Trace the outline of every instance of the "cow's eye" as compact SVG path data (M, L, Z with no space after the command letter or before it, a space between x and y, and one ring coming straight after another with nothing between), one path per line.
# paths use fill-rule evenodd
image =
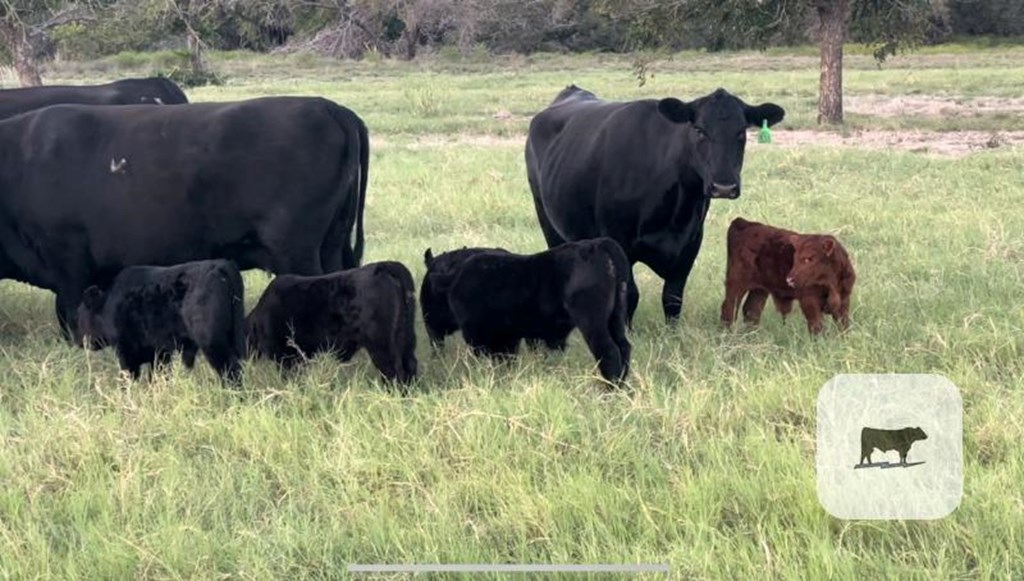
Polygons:
M803 260L804 263L808 263L812 262L813 258L811 257L804 257Z
M702 140L707 139L707 135L705 131L699 127L695 127L694 129L698 138L698 139Z

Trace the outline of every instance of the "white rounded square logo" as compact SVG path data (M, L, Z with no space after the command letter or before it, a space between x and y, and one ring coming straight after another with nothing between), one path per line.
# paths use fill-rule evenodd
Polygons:
M817 490L819 501L830 514L840 519L938 519L949 515L959 505L963 492L962 399L956 386L943 376L926 374L836 375L820 389L817 404L817 433L816 454Z

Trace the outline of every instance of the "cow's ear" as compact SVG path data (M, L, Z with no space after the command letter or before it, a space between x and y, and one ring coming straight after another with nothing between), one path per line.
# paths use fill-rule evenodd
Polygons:
M797 234L791 234L788 238L789 243L795 248L798 244L801 237Z
M433 261L434 257L430 248L427 248L424 254L424 259L425 265L429 268Z
M695 118L695 110L692 105L675 98L669 97L659 101L657 106L660 114L667 119L675 123L687 123L692 122Z
M822 246L824 250L826 256L832 256L834 252L836 243L836 239L830 236L825 236L822 242Z
M756 106L745 106L744 113L748 125L753 126L760 127L764 121L767 121L768 126L772 126L783 120L786 111L781 107L772 103L764 103Z
M102 309L106 300L106 294L103 290L96 286L91 286L84 291L82 299L83 304L91 311L98 311Z

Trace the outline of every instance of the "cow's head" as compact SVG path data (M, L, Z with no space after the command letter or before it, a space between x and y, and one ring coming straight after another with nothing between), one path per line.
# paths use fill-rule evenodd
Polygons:
M86 347L92 350L98 350L108 345L112 338L108 330L103 311L106 304L107 292L97 286L91 286L85 290L78 309L77 316L78 335L75 340L80 344L85 343Z
M459 328L448 301L449 291L464 263L474 256L489 252L508 253L502 248L463 248L439 254L435 257L429 247L424 254L424 262L427 270L420 288L420 301L425 326L432 345L438 346L442 344L446 336L455 333Z
M920 427L916 427L911 429L912 436L914 441L922 440L926 440L929 438L924 431Z
M443 253L436 257L432 254L432 250L428 248L424 254L424 260L427 270L420 288L420 301L425 326L432 345L441 345L447 335L451 334L458 330L458 326L451 311L448 301L448 291L454 279L460 262L455 252Z
M770 127L783 119L785 112L783 108L770 102L752 107L723 89L718 89L713 93L690 102L684 102L675 98L666 98L659 101L657 108L662 116L674 123L689 124L685 136L687 148L691 153L689 160L692 167L704 182L704 194L709 198L721 198L734 199L739 197L747 127L760 127L765 120Z
M832 235L805 235L795 234L790 236L789 240L794 249L793 264L787 276L786 281L792 288L805 288L811 286L837 286L840 269L836 267L840 259L837 255L838 242Z

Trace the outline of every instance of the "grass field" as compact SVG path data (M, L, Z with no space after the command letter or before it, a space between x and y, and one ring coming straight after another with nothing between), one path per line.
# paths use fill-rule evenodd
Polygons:
M679 327L666 327L660 309L660 280L638 265L641 300L635 323L632 390L609 394L596 383L593 361L576 334L566 354L527 353L505 366L473 358L458 338L433 355L418 321L421 377L406 398L382 386L364 354L344 367L322 357L288 380L264 362L247 364L245 390L223 390L205 363L189 374L180 364L146 384L120 378L112 352L87 353L59 342L50 293L7 281L0 285L0 576L7 578L339 578L352 562L669 563L676 578L1024 578L1024 302L1024 150L1000 144L958 156L857 145L856 129L925 132L923 140L958 140L957 130L1022 130L1022 47L952 48L897 58L880 70L867 57L852 55L846 77L850 103L922 99L947 103L946 109L909 115L851 114L852 146L793 144L786 129L813 129L817 74L815 58L802 52L683 54L655 63L655 76L638 89L628 57L588 56L347 63L297 56L215 55L228 84L189 91L191 100L226 100L273 94L324 95L354 109L367 121L373 142L366 261L399 259L421 278L423 250L495 244L524 253L543 249L525 178L522 150L527 120L570 81L615 99L671 95L692 98L722 85L751 102L773 100L789 110L773 145L748 144L742 198L713 203ZM836 373L939 372L958 385L964 399L964 497L956 513L935 522L843 522L826 515L815 497L815 402L818 389ZM767 311L760 329L721 330L717 315L723 292L725 228L738 215L804 231L828 231L841 237L859 269L850 333L809 338L798 315L787 324ZM50 73L49 81L99 81L152 71L151 56L130 55L96 63L64 63ZM247 303L251 308L269 277L247 273Z

